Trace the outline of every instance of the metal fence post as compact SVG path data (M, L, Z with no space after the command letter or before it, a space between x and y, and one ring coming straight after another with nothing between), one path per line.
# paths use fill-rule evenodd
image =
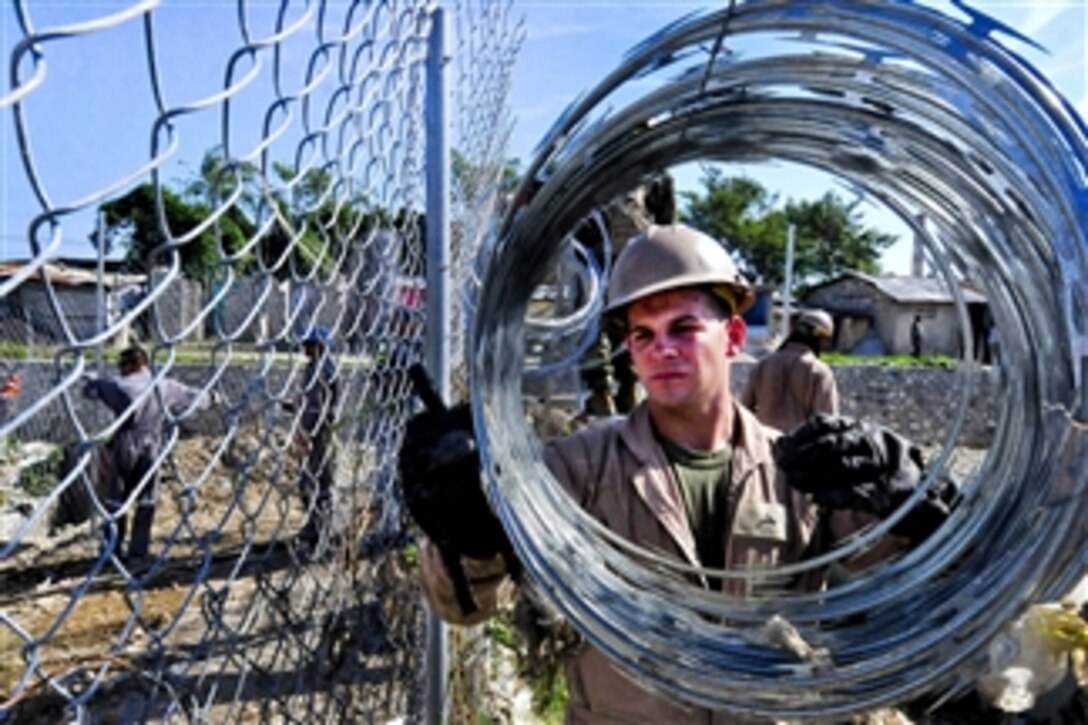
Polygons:
M441 397L448 403L451 385L449 332L451 299L449 287L450 269L450 189L451 183L450 152L448 135L449 63L447 44L449 25L445 10L436 6L433 10L429 41L426 80L426 276L427 282L426 303L427 323L425 344L427 369ZM426 716L428 724L445 722L445 707L448 678L447 633L444 623L433 613L429 613L427 625L427 669Z
M105 262L106 252L105 215L100 210L96 219L97 264L96 269L96 312L95 335L103 335L109 322L107 311L107 298L105 288ZM100 340L96 346L95 354L96 370L97 375L104 375L104 340Z

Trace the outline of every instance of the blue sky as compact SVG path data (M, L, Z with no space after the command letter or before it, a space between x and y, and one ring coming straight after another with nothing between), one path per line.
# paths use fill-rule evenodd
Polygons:
M26 101L33 134L33 156L53 205L68 205L107 185L120 182L147 162L152 144L152 123L155 117L140 23L129 21L117 29L47 45L48 72L43 86ZM527 163L534 147L567 104L614 69L627 49L668 23L693 10L722 5L687 2L627 2L530 0L514 3L514 15L525 15L527 36L514 73L511 101L516 122L510 153ZM171 105L197 102L221 90L230 52L241 44L234 0L190 0L165 3L155 11L156 43L164 94ZM1048 56L1010 42L1048 76L1084 115L1088 115L1088 74L1085 45L1088 34L1088 4L1084 1L1019 0L972 3L976 7L1029 35L1050 50ZM26 256L26 225L39 208L29 189L15 142L10 109L5 109L0 137L0 258ZM167 180L185 178L197 165L203 151L218 140L219 108L195 113L177 121L178 150L164 173ZM43 0L28 3L38 29L86 21L134 7L132 2L59 2ZM269 76L265 72L233 103L232 142L239 149L251 148L260 133L260 117L270 98ZM833 183L825 175L781 166L736 169L754 176L785 198L820 197ZM94 218L76 214L64 223L62 254L84 255L92 252L87 241ZM0 42L7 60L19 35L10 4L0 11ZM250 20L257 35L268 31L276 2L252 2ZM898 234L906 231L893 217L874 208L866 217L871 223ZM906 245L900 245L884 263L894 271L906 271ZM294 46L286 50L293 59L305 58L311 49ZM680 174L681 185L695 184L697 169ZM955 13L950 3L928 3ZM30 63L23 63L24 77L29 74ZM251 68L243 61L239 73Z
M512 138L512 155L526 161L560 110L575 97L614 69L625 51L667 23L697 9L721 7L721 3L630 1L626 2L540 0L517 4L526 18L528 35L514 75L512 99L519 121ZM1040 69L1078 109L1082 117L1088 118L1088 1L1024 0L973 1L972 6L1011 26L1049 50L1047 55L1013 40L1006 43ZM820 198L835 183L825 174L787 163L763 166L731 167L731 172L750 175L784 198ZM910 232L896 217L881 206L864 204L866 222L900 236L904 242L891 249L882 263L886 270L902 273L910 272ZM698 188L699 169L689 166L676 175L681 186ZM958 11L948 2L927 3L959 18Z

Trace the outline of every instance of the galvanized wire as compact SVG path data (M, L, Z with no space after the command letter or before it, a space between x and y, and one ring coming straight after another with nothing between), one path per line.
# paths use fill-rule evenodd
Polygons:
M1085 373L1088 369L1088 153L1084 123L1046 79L1000 42L1009 30L970 10L970 23L908 1L806 3L752 0L716 13L689 17L643 42L607 78L568 109L542 143L521 190L543 180L527 208L509 214L488 262L477 317L472 389L491 495L526 570L544 594L589 640L645 683L711 708L774 718L836 718L928 694L939 698L970 683L989 642L1028 602L1061 596L1088 570L1085 523L1088 519ZM593 207L636 186L648 172L694 160L753 162L772 158L819 168L883 200L907 219L923 217L943 274L981 281L1008 353L1001 360L1006 388L991 454L965 485L963 503L939 532L909 554L819 593L797 594L786 583L793 576L845 558L870 545L906 513L906 509L824 557L790 567L703 573L747 582L748 597L725 597L689 584L692 569L618 538L571 504L541 463L538 444L524 426L520 392L530 297L565 237ZM781 617L823 655L804 658L771 643L763 627ZM948 424L946 446L925 481L936 479L963 422L974 371L965 365L959 411Z
M416 409L406 371L423 356L424 68L432 7L416 1L255 3L240 0L231 13L141 1L123 9L14 3L5 26L10 77L0 102L16 132L7 156L19 165L5 188L24 188L37 209L7 222L28 232L0 276L0 374L21 376L21 391L4 410L0 522L0 721L190 719L196 721L410 721L422 718L423 610L414 579L410 532L394 484L394 459L406 419ZM508 78L520 38L507 2L459 5L457 145L482 175L455 212L458 286L474 295L473 260L496 199L495 172L505 161ZM82 395L88 375L114 375L119 349L137 340L150 351L155 382L128 409L164 395L170 378L201 392L197 404L167 411L155 469L162 480L148 561L109 552L110 523L135 512L136 492L115 511L105 500L110 442L127 420ZM304 394L313 385L298 343L320 326L330 331L325 361L340 385L330 424L333 510L313 545L297 537L307 514L300 449ZM115 248L98 273L93 258L79 265L60 256L97 238L96 211L130 198L151 223L146 255ZM113 179L101 170L92 187L74 194L58 175L85 162L78 152L106 143L112 156L134 161ZM137 132L99 138L90 114L116 108L147 121ZM86 88L102 89L92 105L68 116L64 102ZM197 97L188 97L179 73L216 80ZM201 20L199 37L179 38L179 11ZM115 218L102 231L123 245L133 229ZM118 63L138 81L121 88L112 77ZM200 244L207 252L197 268L188 252ZM64 121L61 134L45 118ZM464 378L462 353L454 367Z
M508 97L514 60L524 38L524 26L513 11L511 3L497 2L473 4L458 2L457 9L452 89L454 106L464 110L457 114L453 135L455 151L453 189L454 223L451 230L452 277L459 281L450 328L451 355L458 364L454 388L461 400L467 395L468 381L466 359L471 320L478 295L480 266L487 253L482 251L493 236L501 202L501 186L509 161L505 153L513 128L513 111L502 100Z

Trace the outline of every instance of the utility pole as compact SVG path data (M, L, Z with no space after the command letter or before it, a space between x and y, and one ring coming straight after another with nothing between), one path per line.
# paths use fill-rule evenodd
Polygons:
M784 332L783 337L787 337L791 331L793 270L795 242L795 225L791 223L788 227L787 237L786 257L783 290L782 294L783 302L783 326Z
M104 215L100 210L97 216L96 234L97 246L96 303L96 334L99 338L95 354L96 370L99 375L104 374L104 341L103 336L107 325L105 279L105 265L106 247L105 224Z
M925 247L922 230L924 229L926 217L924 214L920 214L916 217L918 224L913 239L911 269L911 275L915 277L924 277L926 265L925 258Z

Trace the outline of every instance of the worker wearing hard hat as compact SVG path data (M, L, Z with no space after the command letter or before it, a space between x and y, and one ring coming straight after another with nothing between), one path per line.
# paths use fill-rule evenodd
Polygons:
M306 511L306 522L299 534L299 539L308 545L317 545L323 535L327 536L332 515L332 493L334 485L336 452L334 431L339 401L339 383L337 366L333 358L334 346L330 329L318 325L310 330L302 340L303 350L308 362L302 377L301 409L296 436L296 444L303 456L299 472L300 491Z
M614 266L608 289L607 312L621 324L646 398L627 415L549 442L543 456L551 472L579 505L619 536L689 564L712 569L763 567L801 560L817 529L837 539L834 516L818 527L819 509L802 490L791 488L775 460L773 442L776 435L731 396L730 366L745 342L746 328L740 315L753 303L753 293L721 243L684 225L653 226L626 246ZM464 440L471 435L471 415L436 409L410 421L398 462L408 508L428 538L420 548L422 586L436 614L451 622L469 624L487 619L517 587L509 575L513 552L489 510L465 511L465 500L486 501L482 495L465 495L478 489L478 468L473 447ZM569 694L567 722L726 722L730 719L638 686L597 649L586 644L565 659ZM749 584L740 579L693 575L693 582L740 596ZM814 441L844 433L873 437L856 427L810 429ZM807 457L814 448L807 440L791 454L794 469L808 472ZM890 466L913 465L906 456L881 459ZM898 548L910 532L899 530L904 536L886 536ZM493 543L480 540L483 530L498 533Z
M794 320L790 334L777 350L756 364L750 372L741 396L741 403L754 412L763 424L784 432L790 431L810 417L820 413L835 415L839 413L839 397L834 375L829 366L819 359L821 353L829 347L834 334L834 324L830 315L823 310L809 309L800 312Z

